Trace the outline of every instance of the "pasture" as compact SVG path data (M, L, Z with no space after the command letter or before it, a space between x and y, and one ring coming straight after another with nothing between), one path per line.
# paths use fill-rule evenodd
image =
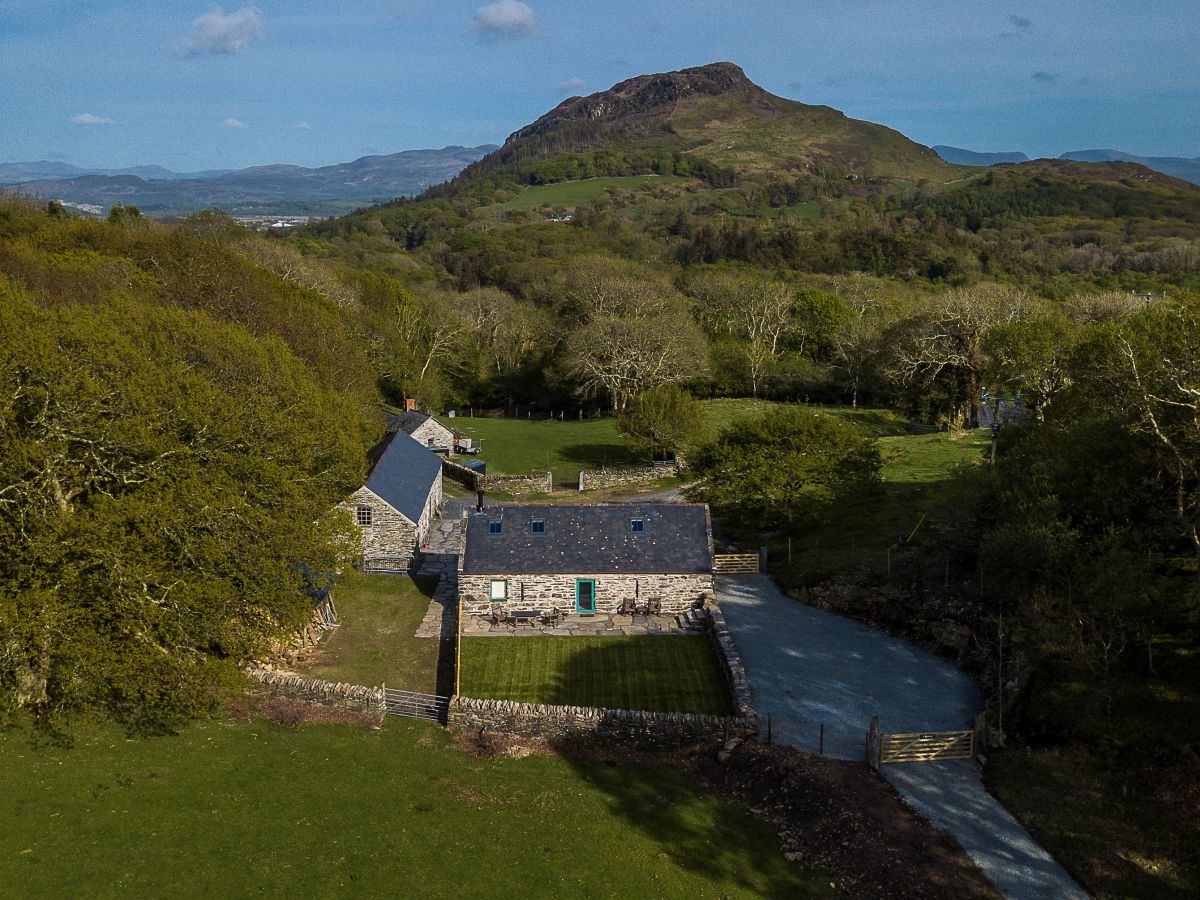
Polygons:
M624 896L687 898L823 896L830 893L829 883L785 861L773 828L703 792L674 767L582 761L553 755L482 759L455 748L452 735L434 725L390 718L381 731L342 725L285 727L253 719L196 723L171 736L132 739L112 726L79 730L71 748L36 743L24 728L0 731L0 883L13 898L240 897L421 897L426 898Z

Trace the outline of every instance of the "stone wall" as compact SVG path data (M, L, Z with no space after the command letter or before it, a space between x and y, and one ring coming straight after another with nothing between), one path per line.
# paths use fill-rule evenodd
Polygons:
M448 726L462 728L488 729L512 734L574 740L611 742L644 747L674 747L699 743L720 743L733 736L746 736L746 722L735 718L687 714L603 709L599 708L529 704L510 701L454 697L449 703Z
M483 475L447 459L442 459L443 475L473 491L494 491L516 496L538 493L550 493L554 490L552 472L534 473L523 475Z
M341 506L355 516L357 507L364 506L372 509L372 525L360 527L363 567L368 571L407 571L413 559L418 541L418 525L409 520L364 486L355 491Z
M490 585L491 580L505 580L507 584L508 605L513 608L546 611L556 609L569 615L576 612L576 579L595 580L595 611L600 614L616 613L625 599L634 599L643 604L652 599L659 598L663 614L675 614L701 605L714 594L713 577L710 573L684 574L590 574L584 573L517 575L460 573L458 577L458 592L464 615L489 615L491 610Z
M310 679L291 674L260 669L249 669L245 672L252 682L251 693L258 696L270 696L309 701L336 708L348 709L378 715L382 720L384 704L384 693L382 688L331 682L315 679Z
M737 651L719 604L713 602L707 606L707 633L712 644L737 717L746 724L747 731L753 734L757 732L757 713L754 706L749 681L743 664Z
M454 433L431 416L412 432L408 436L424 447L453 450L454 442Z
M579 476L579 491L611 488L650 482L676 475L679 470L675 463L669 465L640 467L624 469L615 469L581 470Z

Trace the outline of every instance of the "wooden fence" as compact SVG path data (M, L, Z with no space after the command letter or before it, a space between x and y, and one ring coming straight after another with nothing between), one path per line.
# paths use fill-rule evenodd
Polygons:
M714 554L714 572L721 574L744 573L758 573L760 569L760 558L758 554L750 553L737 553L733 554Z

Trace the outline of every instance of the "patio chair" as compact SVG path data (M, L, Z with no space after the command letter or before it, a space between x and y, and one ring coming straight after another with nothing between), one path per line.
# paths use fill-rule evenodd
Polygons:
M632 617L637 614L637 609L636 600L633 598L625 598L622 602L619 611L619 615L627 615Z
M661 598L655 597L649 600L647 606L647 615L657 615L661 614L662 606Z
M505 607L500 605L493 605L491 608L491 617L493 625L502 625L507 623L507 612Z
M556 627L560 624L562 617L562 613L558 608L553 608L544 615L544 622L551 627Z

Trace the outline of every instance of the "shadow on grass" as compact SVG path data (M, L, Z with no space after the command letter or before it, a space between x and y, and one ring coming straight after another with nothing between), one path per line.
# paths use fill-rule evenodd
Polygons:
M586 468L625 468L648 465L650 460L642 455L635 453L620 443L579 443L562 446L558 451L559 456L566 461L577 463Z
M721 894L736 889L765 897L827 896L827 882L788 864L774 835L743 813L732 815L716 797L703 793L669 760L672 750L685 751L694 741L651 737L613 716L600 725L595 739L587 742L568 738L553 742L581 779L610 798L609 808L658 844L658 853L682 868L709 879ZM604 639L576 656L556 674L547 699L552 704L567 705L585 702L589 685L615 671L631 666L631 658L616 639ZM664 669L647 675L646 691L651 694L670 687L668 679L686 679L682 692L703 692L710 699L700 707L729 709L724 682L707 674ZM685 639L674 635L639 638L668 645ZM712 753L720 747L709 737Z

